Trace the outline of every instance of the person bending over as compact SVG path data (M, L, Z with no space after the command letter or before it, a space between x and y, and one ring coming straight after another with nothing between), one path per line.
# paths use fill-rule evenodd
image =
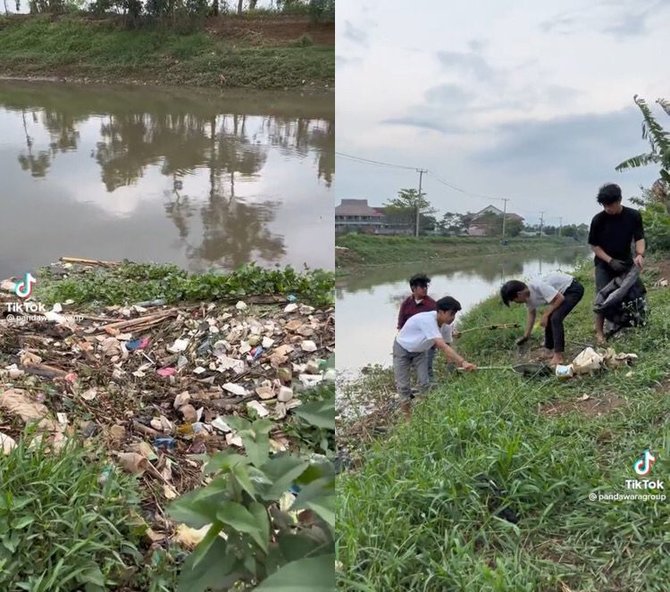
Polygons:
M544 345L546 349L554 352L549 364L553 365L562 364L564 360L565 342L564 319L584 296L584 289L583 285L570 275L562 272L554 272L536 280L531 281L527 284L518 280L512 280L505 283L501 288L500 293L503 303L508 307L510 302L526 304L527 308L527 322L524 335L516 341L517 345L521 345L529 339L536 319L538 307L546 306L540 322L544 330Z
M448 296L436 301L436 310L416 314L410 317L396 336L393 347L393 366L396 385L401 401L401 408L407 417L411 411L410 402L412 395L410 383L412 369L415 370L420 391L424 392L430 387L430 380L428 372L428 351L434 346L438 349L442 350L447 360L453 362L465 370L474 370L476 366L468 362L461 356L445 341L445 336L450 336L450 327L461 308L460 302Z

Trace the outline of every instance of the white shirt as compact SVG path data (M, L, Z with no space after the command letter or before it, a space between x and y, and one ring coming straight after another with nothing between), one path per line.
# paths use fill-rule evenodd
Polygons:
M409 352L416 353L427 351L434 345L436 339L443 339L449 344L452 340L452 333L451 326L446 323L439 327L437 321L437 311L427 311L429 312L415 314L408 319L396 337L398 344Z
M563 294L573 281L573 277L562 272L556 271L539 278L532 280L527 284L530 292L530 297L526 304L527 308L531 310L535 310L540 306L550 303L556 296L559 293Z

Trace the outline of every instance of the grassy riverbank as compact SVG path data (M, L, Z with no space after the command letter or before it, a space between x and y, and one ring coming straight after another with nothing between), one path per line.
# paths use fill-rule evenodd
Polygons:
M52 78L58 80L116 83L127 82L229 88L324 90L334 85L334 24L309 24L308 18L269 16L261 18L227 16L208 20L201 31L185 34L158 28L128 30L120 28L115 20L78 17L59 18L15 16L0 18L0 75L7 77Z
M589 501L589 494L650 494L654 491L626 489L625 479L637 479L631 465L649 447L658 459L649 478L663 479L670 469L669 390L670 288L652 287L660 270L646 272L652 320L647 327L625 333L611 344L617 351L638 353L637 366L561 382L555 378L527 379L508 371L482 371L473 375L442 376L446 383L417 406L411 422L399 425L366 449L362 466L338 479L340 589L367 591L380 590L551 592L573 590L608 592L627 590L660 592L666 590L670 574L668 527L670 520L670 501ZM509 364L518 360L513 342L519 331L476 331L463 336L456 347L479 365ZM567 320L568 339L586 343L592 339L591 303L594 295L590 267L580 277L588 289L583 301ZM461 327L523 321L524 307L506 308L492 298L466 316ZM373 371L366 392L394 392L389 371ZM567 354L577 354L583 346L570 342ZM540 331L534 335L535 348L540 345ZM669 280L667 261L661 271Z
M426 237L378 236L354 234L347 234L336 238L336 266L342 272L362 265L379 265L404 262L428 262L445 258L460 258L499 253L503 250L499 238L479 237ZM511 238L504 249L506 253L531 251L544 248L574 247L580 244L571 239L548 238Z

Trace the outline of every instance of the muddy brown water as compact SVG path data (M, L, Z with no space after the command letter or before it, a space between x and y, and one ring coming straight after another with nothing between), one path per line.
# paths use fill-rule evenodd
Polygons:
M2 211L0 218L0 278L21 275L64 256L114 260L170 262L194 272L211 269L230 270L252 261L264 267L286 266L333 269L334 265L334 238L332 228L334 161L334 95L308 96L293 92L230 92L155 88L85 86L40 82L0 81L0 168Z
M568 272L591 251L586 247L577 246L554 251L470 257L450 262L419 264L414 263L385 267L367 268L338 281L336 289L336 362L338 373L344 378L355 378L362 367L369 364L392 365L391 349L396 332L397 313L402 300L409 295L408 278L418 272L424 272L432 278L428 293L435 299L449 294L458 300L463 308L459 315L465 314L480 302L493 295L506 280L527 278L551 272L558 269Z

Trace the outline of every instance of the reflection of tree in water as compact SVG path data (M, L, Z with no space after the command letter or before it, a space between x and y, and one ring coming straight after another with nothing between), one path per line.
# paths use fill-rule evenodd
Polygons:
M248 204L234 198L226 199L221 193L211 197L209 203L201 208L201 216L204 228L202 244L189 254L189 258L205 261L210 264L232 269L254 260L262 259L269 262L278 260L286 253L283 237L274 235L268 230L267 225L274 220L277 203L268 201L260 204Z
M203 239L199 247L186 249L188 258L195 261L204 261L210 265L235 268L254 260L276 261L286 253L282 236L274 236L266 226L275 219L277 203L268 201L258 204L249 204L235 198L235 174L248 178L258 173L264 165L267 158L267 149L263 145L251 142L247 134L247 118L243 115L213 117L207 124L207 133L203 135L207 142L207 148L204 155L209 174L208 201L199 208L203 226ZM195 208L190 203L178 200L166 206L166 212L176 225L183 241L188 233L187 219ZM170 161L167 157L162 172L183 172L184 163L177 158ZM230 185L227 198L225 186Z
M267 227L275 218L278 205L267 200L256 204L235 198L236 182L259 174L265 165L270 147L275 146L290 153L292 157L314 157L319 177L330 187L334 173L334 127L332 119L318 115L303 117L299 107L290 106L287 111L298 115L283 116L286 107L269 117L262 107L254 106L255 115L244 114L245 103L231 103L231 113L217 114L214 103L197 102L185 107L171 100L152 100L150 107L144 99L126 103L124 95L109 98L106 93L82 100L85 96L65 91L50 93L28 93L8 100L16 111L23 110L27 150L18 157L21 167L36 176L45 177L56 153L77 149L80 140L79 123L94 117L100 122L100 138L91 154L100 167L102 181L108 192L137 183L148 166L159 166L162 174L171 179L173 187L163 208L167 217L176 225L180 244L184 245L189 257L232 267L256 258L277 262L285 253L283 237L271 233ZM49 150L36 151L25 116L32 112L36 125L40 114L41 123L50 136ZM207 169L209 178L208 189L182 191L178 184L188 184L190 176ZM189 233L193 232L192 219L198 208L204 229L202 245L188 245Z
M20 154L18 158L22 170L31 172L33 177L45 177L53 159L57 152L65 152L76 149L78 145L79 133L75 126L81 121L85 121L88 117L78 118L64 111L44 110L42 118L42 123L50 135L49 150L40 150L37 155L33 154L33 139L28 132L28 123L26 119L26 111L22 109L22 117L24 133L26 140L26 154ZM32 124L38 124L38 112L32 111Z
M281 148L285 151L295 150L302 157L308 156L310 149L317 152L318 179L323 178L327 187L331 187L335 166L334 141L335 128L333 120L318 120L299 118L295 119L275 118L266 119L265 128L272 144Z

